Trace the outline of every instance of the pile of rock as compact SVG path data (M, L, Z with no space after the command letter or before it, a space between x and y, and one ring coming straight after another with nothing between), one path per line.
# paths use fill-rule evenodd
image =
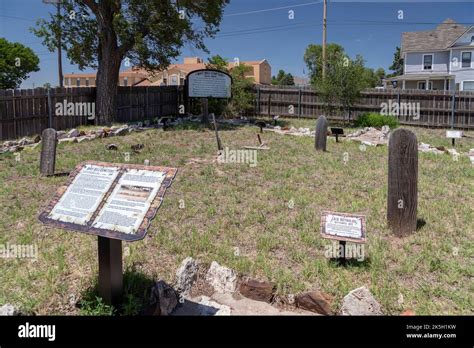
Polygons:
M57 135L58 143L79 143L83 141L96 139L97 138L102 138L127 135L132 132L140 132L150 128L151 127L141 127L137 125L123 125L119 126L113 126L109 128L101 128L85 131L80 131L76 129L72 129L68 131L57 131ZM16 152L28 149L35 149L41 142L41 136L37 136L33 138L29 138L25 137L18 141L5 141L0 149L0 153L12 152Z
M315 135L315 131L311 131L309 128L305 128L285 127L276 126L272 128L266 128L263 130L267 131L274 132L278 134L288 135L301 136L307 136L314 137Z
M373 127L366 127L346 136L352 140L358 141L365 145L372 146L384 145L388 144L388 141L390 132L390 128L387 124L379 130Z

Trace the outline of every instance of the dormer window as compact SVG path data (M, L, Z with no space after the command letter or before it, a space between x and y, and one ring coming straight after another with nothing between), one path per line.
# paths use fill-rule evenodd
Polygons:
M433 58L433 54L425 54L427 55L423 55L423 70L432 70Z
M474 43L474 35L472 37L471 35L471 39L470 42L473 43Z

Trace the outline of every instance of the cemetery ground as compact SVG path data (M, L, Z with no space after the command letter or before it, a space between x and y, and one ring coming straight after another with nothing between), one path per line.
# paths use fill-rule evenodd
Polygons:
M270 150L259 150L256 167L235 163L221 164L215 162L216 144L213 129L180 125L169 130L153 129L120 137L97 139L88 142L58 144L55 172L70 172L80 161L91 160L124 163L124 152L130 152L130 163L142 164L147 158L151 165L178 167L178 172L144 240L124 244L124 314L138 314L154 280L162 279L172 284L177 267L185 257L191 256L207 267L213 260L242 274L276 283L278 295L284 296L306 290L319 289L332 296L333 310L338 313L343 296L356 287L366 286L380 303L385 314L397 315L408 308L418 314L473 314L474 200L474 168L465 154L456 161L448 154L419 153L418 230L409 237L398 238L392 234L386 225L388 146L359 148L359 143L343 138L341 144L328 137L328 153L315 152L313 137L302 137L265 132L261 137ZM21 152L20 162L11 154L0 155L0 244L37 244L38 259L1 259L0 304L12 303L37 314L109 314L112 310L93 297L97 281L97 237L85 234L46 227L37 220L40 211L51 199L59 186L67 180L67 176L39 177L39 148ZM342 266L325 257L325 246L332 243L320 236L320 215L323 210L364 214L367 218L367 243L363 261L354 261ZM227 128L220 133L223 146L233 150L257 144L257 126ZM443 129L411 128L421 142L452 148ZM465 132L469 137L457 140L456 149L464 154L474 147L474 132ZM289 126L314 128L315 120L290 120ZM130 150L130 145L144 143L144 148L139 154ZM118 145L118 150L106 150L106 144Z

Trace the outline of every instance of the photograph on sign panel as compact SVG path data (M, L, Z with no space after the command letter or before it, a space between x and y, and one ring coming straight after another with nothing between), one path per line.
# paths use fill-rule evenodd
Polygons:
M351 316L344 329L355 328L370 316L392 317L401 322L435 316L443 320L473 316L472 273L474 213L474 0L210 0L206 1L136 0L0 0L0 312L44 315L128 317L157 316L302 316L325 322ZM391 328L392 335L439 334L441 343L453 346L465 337L458 329ZM373 330L374 338L384 330Z

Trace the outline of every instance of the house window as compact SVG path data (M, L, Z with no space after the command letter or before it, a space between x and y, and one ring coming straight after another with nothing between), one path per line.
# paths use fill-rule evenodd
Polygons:
M185 81L184 77L180 77L180 85L184 85L184 79Z
M474 36L471 36L471 43L474 43Z
M178 76L176 75L171 75L170 81L170 85L178 85Z
M128 86L128 79L126 76L123 81L123 85L126 86Z
M464 81L463 84L463 91L474 91L474 81Z
M465 68L470 68L471 66L471 61L472 53L470 52L462 52L462 67Z
M77 78L76 81L76 86L79 87L80 87L80 78Z
M163 78L163 85L165 85L166 87L167 83L167 78Z
M433 55L431 54L426 54L428 55L423 55L423 70L432 70L433 59Z
M419 81L418 84L418 89L423 90L427 89L426 88L426 82L424 81ZM432 88L432 83L433 82L429 81L428 89L431 90Z
M89 86L89 78L86 78L85 81L86 88L87 87Z

